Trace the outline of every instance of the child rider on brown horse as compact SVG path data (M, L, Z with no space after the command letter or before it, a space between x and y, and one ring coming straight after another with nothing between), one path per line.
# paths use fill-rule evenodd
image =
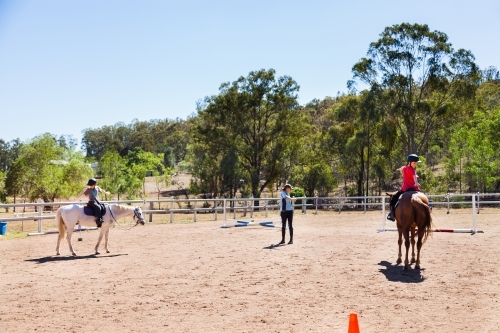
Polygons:
M402 193L409 191L420 191L418 180L418 176L415 171L419 162L421 162L416 154L411 154L407 156L407 162L406 166L403 166L397 170L401 172L403 177L403 184L400 190L396 194L392 195L390 202L390 207L391 209L389 214L387 217L388 220L395 221L395 206L400 197Z

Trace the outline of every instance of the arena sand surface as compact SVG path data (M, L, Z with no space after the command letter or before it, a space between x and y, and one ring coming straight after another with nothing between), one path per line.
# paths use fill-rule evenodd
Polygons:
M376 233L381 221L381 213L295 214L295 244L271 248L280 238L280 228L253 227L221 229L218 221L183 224L150 224L127 231L113 228L110 237L111 254L92 255L98 233L94 231L83 233L83 242L74 241L78 258L71 258L66 243L62 248L60 258L55 256L56 235L50 235L0 241L0 332L346 332L350 312L358 313L360 332L500 332L499 234L500 230L499 215L483 211L478 217L478 226L486 233L477 235L436 233L423 245L422 270L403 271L403 267L395 264L397 257L397 232ZM439 227L467 227L471 225L470 209L456 214L435 213L434 220Z

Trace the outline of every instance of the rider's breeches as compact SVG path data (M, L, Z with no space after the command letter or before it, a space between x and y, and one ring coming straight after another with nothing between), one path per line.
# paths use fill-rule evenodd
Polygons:
M94 212L94 216L97 217L101 217L101 209L99 205L94 201L89 201L88 204L88 206L91 206Z
M293 230L292 222L293 220L293 210L289 210L291 211L283 211L281 212L282 226L282 230L285 230L287 221L288 221L288 226L289 230Z

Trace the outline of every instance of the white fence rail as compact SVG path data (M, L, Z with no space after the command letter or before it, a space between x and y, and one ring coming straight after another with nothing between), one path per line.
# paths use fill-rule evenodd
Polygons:
M214 215L214 220L218 220L221 213L225 222L228 218L236 219L237 213L249 214L250 218L254 218L254 212L264 212L267 218L270 211L279 210L279 198L226 198L204 199L176 199L172 198L156 200L149 199L135 200L105 201L107 203L130 204L140 206L144 214L149 216L148 221L152 222L152 214L168 214L170 223L174 223L174 214L193 214L193 221L197 223L197 215L201 213ZM375 196L347 197L338 196L334 197L304 197L296 198L302 202L294 204L295 209L305 214L311 211L318 214L318 210L334 210L340 213L344 210L354 210L366 212L368 210L381 210L383 224L385 220L385 212L389 201L387 196ZM427 195L433 207L444 206L449 214L451 209L459 208L472 207L476 214L480 213L480 205L500 205L500 193L448 194L438 195ZM20 213L15 214L11 217L1 217L0 221L7 222L34 220L38 221L38 229L36 234L43 234L43 220L56 218L54 213L44 214L44 207L50 207L54 208L70 204L86 204L82 202L46 202L42 203L32 203L0 204L0 210L21 207L36 207L36 212L31 215L26 216ZM154 209L155 204L161 204L169 206L163 209Z

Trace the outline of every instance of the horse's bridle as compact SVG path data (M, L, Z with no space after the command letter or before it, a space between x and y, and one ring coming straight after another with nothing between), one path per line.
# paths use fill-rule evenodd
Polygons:
M140 223L142 225L146 224L145 223L145 221L143 217L141 216L139 207L136 207L134 210L134 221L136 217L137 218L136 225Z
M145 223L144 218L141 216L139 207L135 207L134 211L134 215L133 218L136 223L134 226L134 227L138 225L139 224L144 225ZM111 209L111 206L108 206L108 207L110 214L113 218L116 224L118 224L118 222L115 217ZM137 221L136 219L137 217Z

